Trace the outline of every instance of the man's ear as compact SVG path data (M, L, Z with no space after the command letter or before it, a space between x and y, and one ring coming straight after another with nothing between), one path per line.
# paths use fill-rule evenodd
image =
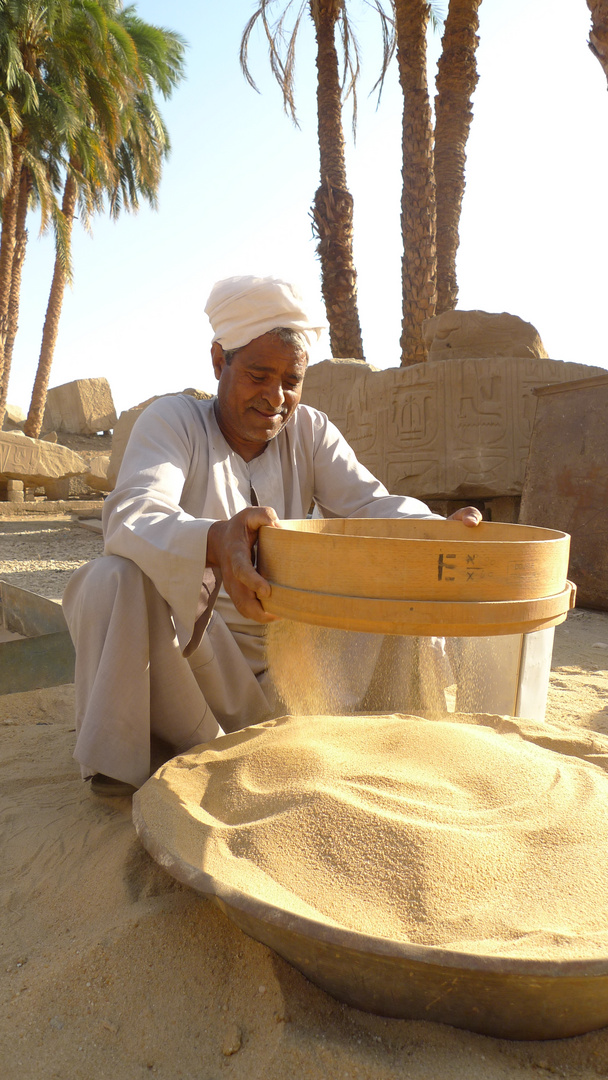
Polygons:
M226 362L223 349L219 342L216 341L212 343L211 350L211 355L213 368L216 379L219 380Z

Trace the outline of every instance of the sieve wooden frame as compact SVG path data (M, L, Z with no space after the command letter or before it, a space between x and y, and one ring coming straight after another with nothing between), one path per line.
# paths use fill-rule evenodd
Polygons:
M575 586L567 580L570 537L565 533L531 526L484 522L473 529L458 521L416 519L351 518L281 521L281 528L263 527L258 536L258 570L272 584L271 596L261 602L267 612L298 621L364 632L426 636L484 636L525 633L562 623L575 601Z

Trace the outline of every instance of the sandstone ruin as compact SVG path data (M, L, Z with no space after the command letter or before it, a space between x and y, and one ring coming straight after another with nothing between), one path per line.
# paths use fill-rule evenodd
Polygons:
M108 480L111 485L110 491L114 486L130 434L136 421L148 405L157 400L159 397L153 397L132 408L121 413L113 431L112 450L108 470ZM192 388L188 388L181 392L201 400L208 400L215 395Z
M534 359L549 359L538 332L533 325L516 316L506 313L490 313L478 310L465 310L455 309L426 320L423 326L424 340L429 360L483 358L506 356Z
M69 487L69 478L84 475L88 466L81 456L69 449L58 444L29 438L20 432L0 432L0 485L5 486L7 481L21 481L26 488L44 487L46 496L51 499L66 498Z
M538 332L531 324L511 314L455 310L426 321L424 332L430 360L410 367L379 370L358 360L334 359L315 364L307 372L302 401L326 412L347 439L363 463L395 494L410 494L430 503L442 514L471 500L490 507L493 520L516 521L536 408L535 388L606 373L604 369L549 359ZM150 398L116 417L107 379L81 379L49 390L42 440L57 439L56 431L92 436L95 432L113 430L111 456L89 452L78 471L44 476L46 495L69 497L69 476L79 475L79 483L102 495L113 488L130 433L138 416L155 398ZM0 468L0 483L24 478ZM211 394L190 388L182 392L201 398L211 398ZM9 424L17 424L19 410L11 410ZM29 486L41 483L34 474L26 478Z
M602 369L545 359L494 357L432 361L403 368L372 372L366 365L324 361L311 367L306 376L302 401L326 412L352 446L360 460L393 492L428 499L476 499L520 496L536 407L533 388L602 373Z
M109 384L105 378L79 379L48 390L42 428L43 432L55 431L86 435L113 430L117 418Z

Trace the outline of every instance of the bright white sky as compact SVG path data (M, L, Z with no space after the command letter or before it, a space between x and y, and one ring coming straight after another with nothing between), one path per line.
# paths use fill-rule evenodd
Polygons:
M119 412L151 396L192 386L211 391L215 386L209 360L210 329L203 308L213 281L235 273L276 274L293 279L320 297L319 276L308 212L318 180L313 39L307 19L298 68L299 131L283 113L280 91L268 73L267 55L261 36L252 42L250 58L261 96L247 86L237 63L241 32L255 5L254 0L172 0L137 0L141 17L179 32L188 40L187 79L163 109L174 147L162 181L159 212L144 210L113 223L99 217L91 240L77 224L74 231L75 286L66 296L50 386L78 378L107 376ZM608 224L608 96L605 75L587 47L590 19L585 0L482 0L480 11L479 84L475 95L458 263L459 307L512 312L535 324L552 358L608 367L606 336ZM359 122L356 146L348 142L348 179L355 198L355 254L359 277L359 303L367 360L379 368L398 366L401 315L400 238L401 99L395 61L378 111L368 93L377 75L378 35L372 11L360 0L348 0L357 22L364 65L359 94ZM9 402L28 410L52 269L52 239L38 241L32 220ZM431 34L430 53L436 59L441 37ZM317 358L330 355L325 341Z

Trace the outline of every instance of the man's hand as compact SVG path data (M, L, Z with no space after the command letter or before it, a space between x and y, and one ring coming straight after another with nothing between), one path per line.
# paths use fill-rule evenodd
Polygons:
M469 527L474 527L480 524L482 520L482 515L480 511L474 507L469 506L469 507L460 508L447 518L447 520L459 520Z
M254 568L252 560L252 550L257 540L259 528L263 526L278 526L279 519L271 507L250 507L240 512L227 521L216 521L209 528L207 543L207 566L220 569L225 588L240 614L262 623L274 622L277 617L264 611L260 601L271 594L271 586Z

